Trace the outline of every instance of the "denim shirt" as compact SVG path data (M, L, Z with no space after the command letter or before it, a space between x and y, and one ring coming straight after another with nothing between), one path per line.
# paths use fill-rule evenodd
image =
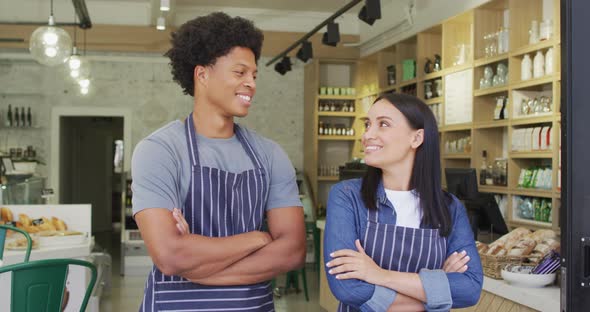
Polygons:
M447 239L446 259L454 252L466 251L470 259L467 264L468 268L465 273L445 273L442 269L432 270L423 269L418 273L425 291L427 302L423 305L427 311L447 311L453 308L461 308L474 305L478 302L482 288L483 280L483 273L479 256L475 244L474 238L464 206L457 198L451 195L452 201L448 208L452 219L452 230ZM357 250L353 242L357 239L362 240L367 227L367 219L368 211L361 197L360 191L362 182L361 178L340 182L332 187L329 195L327 207L327 216L324 241L324 258L326 262L331 261L330 253L343 249ZM338 300L346 304L356 307L362 311L385 311L394 302L397 292L386 287L373 285L357 279L338 280L332 275L326 272L327 278L331 291ZM378 212L380 222L390 224L396 224L396 215L395 210L387 198L381 182L377 190Z

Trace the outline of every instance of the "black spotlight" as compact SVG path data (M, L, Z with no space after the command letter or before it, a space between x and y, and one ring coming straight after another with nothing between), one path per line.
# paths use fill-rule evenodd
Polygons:
M297 52L296 57L300 60L306 63L309 59L313 58L313 53L312 46L311 42L307 41L306 41L304 42L303 42L301 47L299 51Z
M281 61L281 62L276 63L275 68L275 72L276 70L279 74L284 75L289 71L292 69L291 64L290 58L285 56Z
M364 5L358 15L358 18L366 23L370 25L373 25L376 20L381 18L381 9L380 0L366 0Z
M339 26L337 23L331 22L327 24L327 32L324 33L322 39L322 43L326 45L336 47L339 41L340 41Z
M292 64L289 57L285 56L282 60L281 62L288 73L289 70L290 72L292 68Z

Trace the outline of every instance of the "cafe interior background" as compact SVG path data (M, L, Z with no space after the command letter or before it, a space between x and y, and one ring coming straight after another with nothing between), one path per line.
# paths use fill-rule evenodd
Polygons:
M465 201L485 272L484 291L473 311L559 311L563 277L559 269L562 163L561 1L555 0L326 0L322 1L104 0L0 0L0 155L3 164L0 197L3 224L9 210L16 221L29 219L61 225L73 235L40 237L34 223L29 230L35 241L30 259L73 258L92 261L98 269L98 282L89 300L88 311L135 311L142 298L145 278L152 264L131 213L130 160L135 144L171 120L182 119L191 111L193 98L183 94L171 76L167 59L161 55L169 48L170 33L187 20L216 11L250 19L264 31L265 38L258 68L257 93L248 117L236 120L280 144L297 170L297 178L307 222L307 255L305 268L277 277L274 290L276 311L335 311L337 304L326 283L321 252L328 190L337 181L361 176L365 168L360 140L363 130L361 119L378 94L397 92L412 94L424 100L436 116L440 131L443 186ZM76 310L89 277L85 270L70 270L67 283L72 299L65 311ZM22 261L22 246L7 238L3 265ZM513 269L527 263L541 274L522 274ZM49 25L54 28L55 40L49 43L40 40ZM0 306L7 308L10 291L0 291ZM2 289L9 289L9 280L3 274L0 279Z

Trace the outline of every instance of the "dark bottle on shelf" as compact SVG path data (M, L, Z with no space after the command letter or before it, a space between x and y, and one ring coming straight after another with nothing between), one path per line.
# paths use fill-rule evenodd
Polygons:
M19 127L20 125L19 111L18 107L15 107L15 111L12 119L12 126L15 127Z
M487 151L485 150L483 150L482 155L482 163L480 169L480 185L486 185L487 171L488 166L487 165Z
M26 117L25 108L23 107L21 107L21 116L20 114L21 121L20 123L21 127L27 127Z
M32 108L28 107L27 112L27 125L28 127L32 127L32 120L31 109Z
M12 127L12 109L10 104L9 103L8 110L6 115L5 126L8 127Z

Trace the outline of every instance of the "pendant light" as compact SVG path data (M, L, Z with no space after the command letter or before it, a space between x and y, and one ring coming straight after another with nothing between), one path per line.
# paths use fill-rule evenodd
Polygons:
M68 58L67 63L70 74L70 77L76 81L80 78L88 76L90 71L89 66L87 59L79 54L77 46L77 29L78 25L76 23L76 16L74 16L74 23L76 24L74 27L74 44L72 50L72 55Z
M83 95L87 95L89 92L90 87L91 83L90 75L89 64L86 58L86 29L84 29L84 45L83 43L84 49L83 56L80 58L84 61L80 64L85 64L85 69L80 71L80 74L78 78L77 77L77 82L80 88L80 93Z
M53 13L53 0L50 1L50 14L48 24L49 25L37 28L32 34L29 43L29 49L32 56L36 61L44 65L53 66L66 62L72 51L72 41L68 33L61 28L55 26L55 21Z

